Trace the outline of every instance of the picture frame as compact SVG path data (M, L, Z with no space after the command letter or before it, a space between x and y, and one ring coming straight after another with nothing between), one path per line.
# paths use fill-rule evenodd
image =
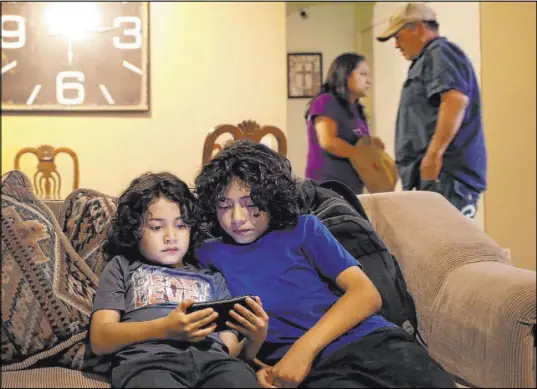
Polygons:
M322 84L322 53L318 52L290 52L287 56L288 86L288 99L305 98L311 98L317 95L320 91Z

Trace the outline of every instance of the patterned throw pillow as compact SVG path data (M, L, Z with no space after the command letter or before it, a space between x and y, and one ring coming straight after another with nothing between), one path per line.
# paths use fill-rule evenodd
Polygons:
M107 258L105 258L103 251L103 246L107 236L107 232L112 218L116 210L116 198L88 189L77 189L66 198L60 211L59 222L65 235L66 235L77 254L81 256L95 274L99 277L107 263Z
M35 197L28 177L20 171L7 172L2 178L1 198L2 220L2 371L15 370L26 368L44 359L55 355L86 339L93 299L98 282L98 278L86 263L75 251L62 231L51 210L41 201Z

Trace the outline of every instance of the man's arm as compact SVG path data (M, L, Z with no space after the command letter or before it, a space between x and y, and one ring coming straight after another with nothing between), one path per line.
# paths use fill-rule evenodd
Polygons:
M460 128L470 99L462 92L452 89L443 93L442 92L436 128L420 167L420 176L421 180L430 181L436 180L439 176L442 165L443 154L446 150Z
M441 95L441 100L435 133L428 148L427 153L433 155L438 154L442 155L449 145L460 128L464 117L465 112L469 102L469 98L464 94L457 90L453 89L446 92Z

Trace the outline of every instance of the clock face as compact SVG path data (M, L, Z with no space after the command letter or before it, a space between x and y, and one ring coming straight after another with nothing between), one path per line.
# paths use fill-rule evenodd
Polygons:
M2 111L145 111L149 110L148 85L149 81L148 66L148 2L89 2L67 3L1 2L2 97Z

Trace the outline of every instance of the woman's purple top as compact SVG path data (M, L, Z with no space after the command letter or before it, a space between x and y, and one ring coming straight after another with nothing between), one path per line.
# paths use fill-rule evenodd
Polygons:
M314 120L316 116L322 116L329 117L337 123L337 133L338 137L353 145L357 142L359 138L365 135L370 135L370 131L365 119L354 105L350 105L350 110L342 105L331 93L323 93L316 97L312 102L307 120L308 140L308 152L306 170L305 174L306 178L322 181L329 180L336 180L344 183L350 187L354 192L358 194L363 192L363 184L358 175L347 158L343 158L337 157L322 149L319 144L316 131L314 127Z

